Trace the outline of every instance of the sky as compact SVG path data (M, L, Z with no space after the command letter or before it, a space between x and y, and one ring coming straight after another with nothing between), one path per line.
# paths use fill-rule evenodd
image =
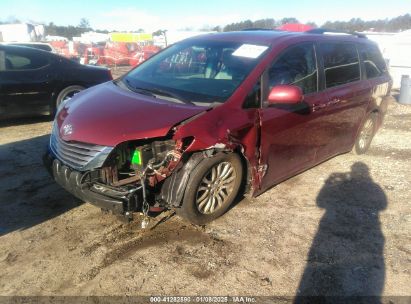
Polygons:
M129 31L143 29L148 32L160 29L176 30L181 29L199 29L211 26L223 25L248 19L253 20L268 18L281 19L285 17L294 17L303 22L312 21L319 25L329 20L333 21L338 20L345 21L356 17L366 20L391 18L411 12L411 0L312 0L308 1L286 0L279 1L273 0L173 0L74 0L67 1L60 0L0 0L0 20L5 21L10 18L16 18L22 21L33 21L45 23L53 22L58 25L78 25L82 17L89 20L91 27L96 29L119 30Z

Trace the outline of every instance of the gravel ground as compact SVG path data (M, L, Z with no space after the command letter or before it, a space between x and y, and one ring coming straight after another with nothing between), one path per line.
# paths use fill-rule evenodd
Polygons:
M140 230L138 220L130 224L123 224L110 214L102 214L98 208L82 203L55 184L42 166L41 157L48 140L51 123L43 118L0 122L0 295L228 295L261 295L292 296L297 294L354 295L411 295L411 214L410 210L411 192L411 107L392 103L384 125L375 138L368 154L361 156L346 154L334 158L278 185L257 198L240 202L225 215L211 224L201 227L190 225L171 213L163 213L151 223L151 229Z

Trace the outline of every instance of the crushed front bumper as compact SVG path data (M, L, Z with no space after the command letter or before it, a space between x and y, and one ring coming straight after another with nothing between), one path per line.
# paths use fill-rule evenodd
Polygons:
M115 198L104 195L91 190L92 188L88 184L83 182L84 173L72 169L63 164L58 160L53 158L48 152L43 157L43 161L46 167L56 182L69 192L78 198L84 201L92 204L105 210L109 210L113 212L113 214L119 215L123 215L128 211L134 211L136 205L131 203L130 199L125 198Z

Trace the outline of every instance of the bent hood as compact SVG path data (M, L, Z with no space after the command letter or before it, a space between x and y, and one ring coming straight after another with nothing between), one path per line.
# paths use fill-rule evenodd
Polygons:
M124 141L165 136L174 125L199 113L208 108L171 102L139 94L120 88L112 82L107 82L76 94L57 115L56 122L62 139L68 141L75 141L107 146L114 146Z

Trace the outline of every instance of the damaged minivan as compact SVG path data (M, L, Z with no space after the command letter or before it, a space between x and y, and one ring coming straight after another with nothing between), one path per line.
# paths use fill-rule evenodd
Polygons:
M67 190L82 200L127 218L138 212L148 216L153 212L170 209L194 224L205 224L222 215L236 199L245 193L255 196L286 179L337 155L351 151L360 154L366 152L376 131L383 121L392 82L383 59L376 44L358 35L329 35L320 31L301 33L273 31L244 31L204 35L181 41L163 50L122 77L81 92L60 105L56 115L48 148L44 161L57 182Z

